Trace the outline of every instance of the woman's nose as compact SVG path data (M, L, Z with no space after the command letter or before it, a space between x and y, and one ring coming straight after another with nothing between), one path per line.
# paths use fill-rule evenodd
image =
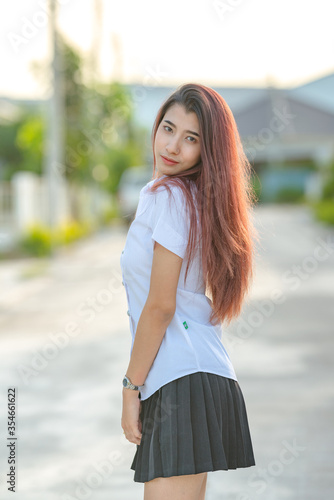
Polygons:
M172 138L174 139L171 139L166 147L167 152L170 153L178 154L179 152L179 146L177 138Z

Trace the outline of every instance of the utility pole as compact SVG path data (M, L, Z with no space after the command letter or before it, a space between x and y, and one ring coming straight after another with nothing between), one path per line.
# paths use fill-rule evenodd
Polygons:
M66 200L60 200L60 187L62 187L62 193L65 193L66 177L65 179L63 121L64 97L61 50L59 36L57 30L57 0L49 0L49 17L50 23L49 28L49 33L52 57L51 70L51 93L49 99L47 117L46 150L45 175L47 182L47 203L48 211L47 218L50 229L54 229L59 221L60 211L66 202Z

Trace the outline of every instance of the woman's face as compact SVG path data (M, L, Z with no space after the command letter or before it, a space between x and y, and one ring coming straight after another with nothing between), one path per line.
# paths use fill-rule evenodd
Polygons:
M166 112L157 130L154 145L154 151L156 162L156 166L158 173L158 177L165 175L173 175L189 169L198 163L200 159L199 124L195 112L186 113L185 107L179 104L174 104Z

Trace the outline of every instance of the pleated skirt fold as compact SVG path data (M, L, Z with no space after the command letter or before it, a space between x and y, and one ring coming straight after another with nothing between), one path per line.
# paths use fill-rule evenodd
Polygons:
M244 397L237 381L215 374L203 372L197 372L174 380L163 386L147 399L141 402L140 418L142 425L142 439L137 448L131 467L134 472L134 481L143 483L158 477L166 477L220 470L236 469L253 466L255 462Z

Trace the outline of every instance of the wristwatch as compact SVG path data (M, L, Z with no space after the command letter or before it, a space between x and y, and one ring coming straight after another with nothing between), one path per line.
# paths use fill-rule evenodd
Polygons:
M142 386L137 386L131 383L130 379L125 375L123 381L123 387L129 389L135 390L139 390L143 387L144 383Z

